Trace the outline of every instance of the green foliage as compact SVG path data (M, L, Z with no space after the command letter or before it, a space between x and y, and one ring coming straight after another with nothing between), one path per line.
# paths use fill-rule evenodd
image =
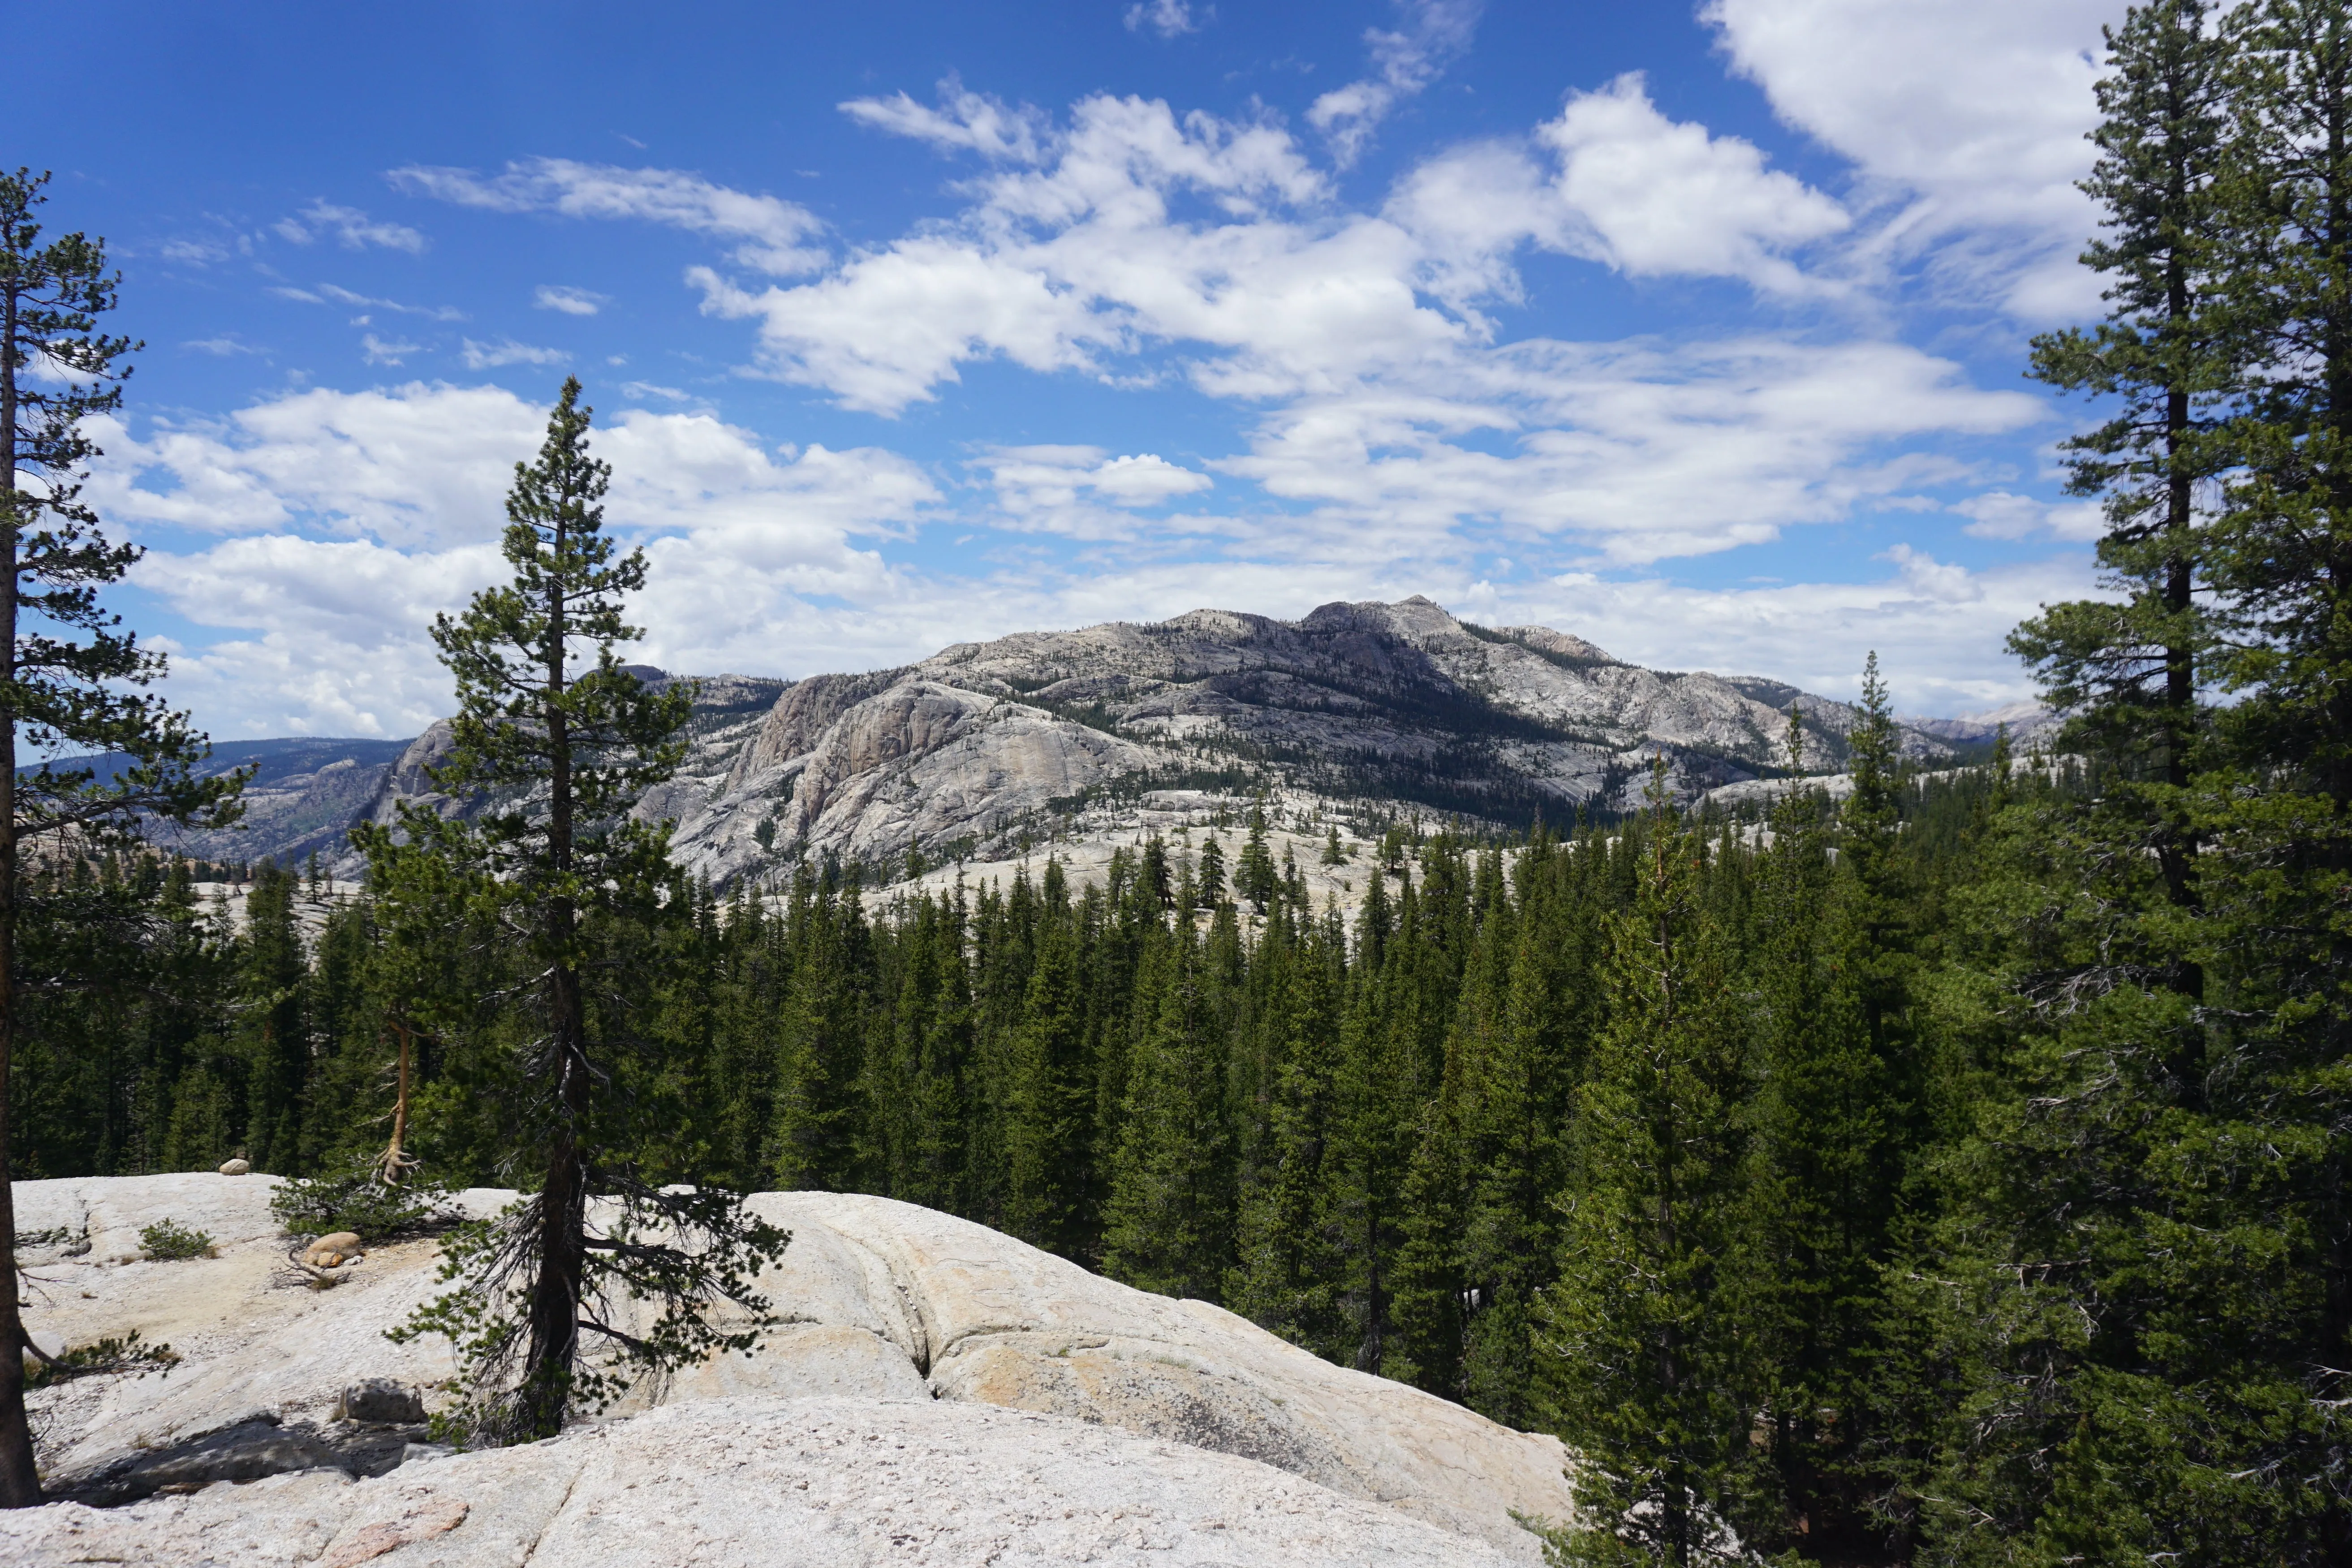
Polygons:
M660 1193L632 1205L635 1214L599 1236L601 1263L577 1309L604 1328L598 1352L551 1363L532 1360L532 1302L546 1268L544 1194L523 1197L490 1220L462 1223L445 1238L438 1279L455 1288L422 1306L386 1337L402 1343L429 1335L448 1340L464 1371L457 1400L432 1420L434 1439L470 1446L512 1438L518 1399L568 1411L601 1412L641 1377L727 1353L750 1352L771 1323L769 1300L751 1283L760 1269L782 1255L790 1237L761 1220L743 1215L737 1194L715 1191ZM731 1321L714 1320L708 1306L721 1300L737 1310ZM698 1238L692 1249L676 1244L675 1237Z
M434 1232L457 1222L446 1190L426 1181L391 1185L374 1179L372 1170L361 1167L326 1175L294 1179L281 1184L271 1194L270 1207L288 1235L316 1237L349 1230L371 1244Z
M1593 1563L1657 1561L1681 1565L1727 1555L1728 1519L1743 1512L1758 1377L1742 1330L1750 1286L1745 1038L1733 1002L1726 934L1701 898L1705 841L1660 816L1652 827L1632 908L1612 921L1607 976L1612 1019L1594 1042L1559 1251L1560 1276L1542 1300L1554 1342L1552 1396L1585 1461L1575 1480L1587 1524L1566 1539L1569 1561Z
M160 1261L184 1260L216 1256L216 1245L209 1234L180 1225L176 1220L166 1218L142 1227L140 1237L142 1254L148 1260Z
M104 988L119 1010L125 1005L124 926L137 923L122 899L100 897L105 920L84 927L93 901L87 879L40 875L43 848L57 861L128 848L142 819L223 826L236 819L242 774L204 779L195 771L208 747L185 719L145 689L165 668L161 656L141 646L100 599L141 557L137 546L110 542L82 494L89 461L100 454L90 436L119 408L134 342L100 330L100 319L117 306L119 277L109 271L104 244L74 231L44 243L37 217L50 175L23 168L0 177L0 624L8 640L0 658L0 1154L5 1153L19 1097L12 1081L28 1001L46 984ZM25 1506L39 1497L19 1363L13 1351L0 1357L0 1506ZM103 783L93 767L24 766L26 746L43 757L121 752L129 763ZM26 967L44 947L102 959L91 971ZM24 1338L14 1284L0 1298L0 1345ZM122 1108L110 1105L98 1120L100 1148L115 1157ZM14 1237L0 1227L0 1278L15 1278ZM20 1173L0 1157L0 1183Z
M1102 1267L1113 1278L1165 1294L1217 1301L1230 1260L1233 1237L1230 1128L1224 1110L1223 1055L1211 992L1214 983L1188 910L1179 920L1174 942L1155 944L1150 962L1159 970L1139 991L1160 999L1148 1025L1139 1031L1129 1073L1121 1135L1110 1179Z
M143 1344L141 1332L135 1329L120 1337L107 1337L82 1346L69 1348L55 1357L37 1355L26 1366L26 1385L28 1390L54 1386L86 1377L154 1371L166 1373L183 1359L167 1344Z
M765 1310L748 1280L786 1241L723 1188L668 1191L643 1167L692 1149L663 1110L691 1094L692 1082L658 1057L643 1019L646 985L671 956L666 903L688 904L667 868L667 825L643 822L629 808L683 758L688 693L651 690L619 664L613 647L638 634L623 620L624 600L644 584L643 552L617 556L601 524L609 468L590 455L578 381L566 380L536 463L517 465L502 545L512 580L476 595L461 616L438 617L433 634L457 687L451 751L432 775L439 789L478 805L475 816L446 816L404 804L399 831L356 830L393 924L413 953L429 950L459 921L513 983L439 1004L444 1016L476 1037L501 1142L538 1189L499 1220L460 1231L444 1251L449 1293L419 1310L401 1332L447 1334L461 1362L461 1396L451 1417L472 1441L502 1442L553 1436L581 1402L601 1408L636 1373L665 1370L749 1339L711 1326L707 1310L723 1301L757 1318ZM397 1004L429 1009L436 978L411 971ZM841 998L829 992L810 1001L819 1035L840 1020ZM787 1151L805 1152L806 1134L785 1138ZM634 1304L652 1300L650 1325Z

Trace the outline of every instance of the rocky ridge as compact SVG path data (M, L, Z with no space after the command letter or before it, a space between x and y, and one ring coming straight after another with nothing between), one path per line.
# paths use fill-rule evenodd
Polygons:
M1231 830L1252 798L1269 797L1302 865L1317 858L1332 826L1354 845L1408 815L1515 826L1637 806L1654 756L1682 799L1780 771L1790 710L1805 713L1807 769L1832 770L1843 761L1854 710L1768 679L1657 671L1625 663L1581 638L1542 626L1483 627L1417 596L1394 604L1328 604L1298 621L1205 609L1156 624L1118 623L954 646L909 667L779 682L729 676L699 680L690 759L678 778L638 804L641 815L674 819L679 861L720 887L773 881L803 858L858 864L870 885L893 885L951 862L1000 869L1052 851L1074 865L1107 860L1111 847L1180 826ZM353 819L391 823L402 800L467 810L433 795L425 771L448 746L447 727L437 724L385 767ZM1956 743L1911 726L1904 742L1923 762L1954 758ZM267 832L239 837L242 859L282 853ZM330 869L350 877L359 867L347 852Z
M169 1371L89 1377L34 1393L46 1487L68 1500L0 1518L0 1562L357 1563L417 1544L415 1561L478 1563L979 1562L1535 1563L1538 1542L1514 1517L1563 1520L1571 1510L1564 1454L1556 1439L1515 1432L1412 1388L1328 1364L1215 1307L1130 1290L978 1225L882 1198L808 1193L759 1194L750 1205L794 1238L761 1282L774 1319L753 1354L704 1363L559 1439L518 1449L445 1457L397 1422L350 1421L352 1385L378 1379L423 1391L429 1406L453 1368L442 1341L394 1345L382 1333L437 1289L431 1240L381 1247L337 1269L325 1291L292 1266L267 1204L275 1178L206 1173L16 1184L29 1273L27 1325L46 1347L84 1345L134 1331L182 1357ZM163 1217L208 1233L215 1257L144 1261L138 1232ZM513 1195L480 1190L460 1197L469 1213L491 1212Z

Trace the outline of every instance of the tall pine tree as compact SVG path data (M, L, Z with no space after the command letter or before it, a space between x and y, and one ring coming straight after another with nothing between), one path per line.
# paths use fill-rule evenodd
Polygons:
M611 961L612 942L656 918L666 889L667 826L642 823L629 809L681 761L688 694L652 691L616 661L613 646L639 635L623 620L623 603L645 580L640 552L618 558L601 524L610 468L590 456L578 381L566 380L536 462L517 465L502 546L513 580L477 595L460 617L438 617L433 634L458 689L451 752L433 775L441 791L480 804L473 817L403 810L404 844L384 829L361 835L378 882L456 879L465 897L520 955L525 1026L513 1138L537 1163L535 1192L446 1248L443 1275L460 1286L420 1310L403 1331L446 1333L458 1350L467 1389L456 1420L475 1439L503 1443L553 1436L580 1404L601 1405L625 1385L629 1367L659 1371L750 1339L714 1328L702 1310L719 1299L758 1310L748 1272L782 1249L782 1234L744 1215L736 1194L667 1189L637 1169L625 1061L646 1039L633 1016L644 976ZM604 1200L613 1219L590 1220L591 1200ZM631 1303L651 1300L656 1316L646 1324ZM591 1360L585 1332L607 1359Z
M162 657L141 647L100 605L100 590L121 580L141 553L134 545L110 543L80 494L88 462L100 453L89 436L93 421L119 407L133 342L99 331L99 319L117 306L118 276L109 271L103 243L73 232L43 244L37 216L49 176L23 169L0 176L0 1508L37 1503L39 1489L24 1404L13 1201L9 1194L9 1078L22 1009L18 954L25 923L44 919L44 908L26 900L28 849L123 837L140 818L232 820L240 777L197 779L205 742L180 716L142 689L164 671ZM20 751L39 754L127 752L132 764L102 783L91 768L23 767Z

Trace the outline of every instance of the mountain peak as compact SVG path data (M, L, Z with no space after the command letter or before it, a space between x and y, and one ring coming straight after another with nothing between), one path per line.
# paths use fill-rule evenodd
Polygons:
M720 884L774 879L802 858L854 861L885 885L945 864L1007 865L1055 853L1076 876L1105 864L1112 848L1154 832L1228 831L1254 798L1274 803L1277 837L1318 891L1352 896L1360 870L1322 866L1328 832L1374 836L1397 818L1457 817L1501 830L1636 808L1655 755L1683 796L1778 772L1790 708L1805 710L1808 766L1829 772L1842 764L1855 710L1766 678L1666 673L1627 664L1579 637L1541 626L1485 628L1418 594L1392 603L1334 601L1294 621L1206 606L1156 624L1117 622L955 645L908 667L782 681L698 677L690 755L679 776L636 803L639 816L675 820L674 850L687 868ZM301 819L311 847L356 870L341 835L353 818L391 823L398 800L420 798L437 727L394 763L333 773L333 809L262 810L235 845L190 847L209 858L249 858L279 852L268 825ZM1923 726L1906 732L1906 749L1923 759L1948 759L1951 747ZM286 780L289 801L330 780L324 771ZM648 680L678 679L648 666L632 668Z

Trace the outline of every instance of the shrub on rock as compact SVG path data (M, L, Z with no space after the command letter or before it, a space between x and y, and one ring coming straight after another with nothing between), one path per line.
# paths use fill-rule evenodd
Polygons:
M205 1232L184 1226L167 1217L145 1227L140 1232L142 1255L149 1260L182 1260L217 1255L214 1237Z
M450 1206L448 1191L434 1183L415 1181L394 1186L374 1180L366 1169L357 1169L335 1174L286 1181L270 1194L271 1208L290 1236L325 1237L348 1231L359 1239L347 1252L359 1247L444 1228L460 1217Z

